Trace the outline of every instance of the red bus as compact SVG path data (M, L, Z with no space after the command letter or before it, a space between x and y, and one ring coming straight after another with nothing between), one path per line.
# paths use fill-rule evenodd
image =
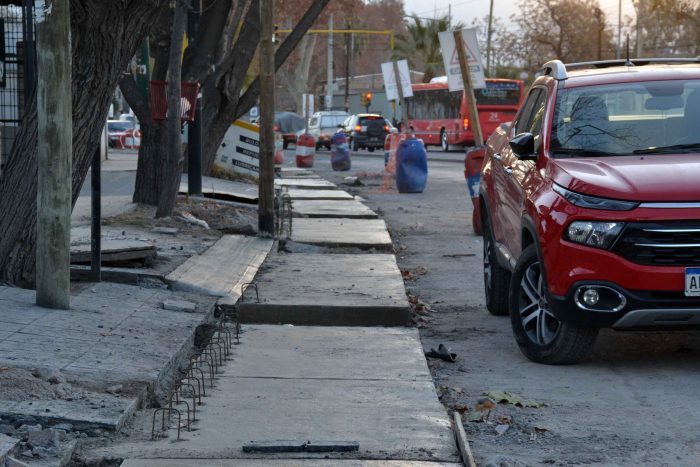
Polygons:
M450 145L470 146L474 144L474 137L471 130L466 92L449 92L447 82L412 85L414 95L406 100L409 124L418 138L422 138L426 145L440 145L446 152ZM503 122L512 121L524 97L524 85L522 80L498 79L486 79L486 88L474 90L484 141Z

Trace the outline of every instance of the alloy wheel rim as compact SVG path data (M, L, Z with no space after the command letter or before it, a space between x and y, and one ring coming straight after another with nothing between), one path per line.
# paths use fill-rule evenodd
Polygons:
M540 345L548 345L556 338L560 328L560 323L552 313L545 292L545 284L540 262L536 262L528 266L520 282L520 288L518 310L521 324L529 339L534 343Z

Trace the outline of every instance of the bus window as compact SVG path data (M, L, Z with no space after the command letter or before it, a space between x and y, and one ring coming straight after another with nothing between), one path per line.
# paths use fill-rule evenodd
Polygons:
M413 97L406 99L407 108L408 114L410 119L425 120L434 120L459 118L461 92L450 92L446 89L434 89L432 90L418 91L414 93Z
M475 90L475 94L477 105L518 105L520 98L520 84L516 82L486 82L486 88Z

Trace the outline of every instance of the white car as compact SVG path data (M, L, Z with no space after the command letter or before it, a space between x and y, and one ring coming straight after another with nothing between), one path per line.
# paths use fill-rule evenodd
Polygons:
M338 131L338 126L342 124L349 116L348 112L340 111L321 111L313 114L309 122L308 131L311 136L316 140L316 150L320 149L320 147L324 147L330 150L331 146L331 136Z

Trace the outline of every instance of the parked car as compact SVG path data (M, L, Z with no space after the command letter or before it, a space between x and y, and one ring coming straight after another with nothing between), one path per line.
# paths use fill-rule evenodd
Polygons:
M358 114L348 117L343 123L343 127L344 131L348 137L351 148L354 152L360 149L366 149L371 152L384 147L384 142L388 134L392 132L393 127L390 121L378 114Z
M316 150L324 147L330 151L331 146L331 136L338 130L338 126L342 124L349 115L346 111L321 111L313 114L309 122L308 132L313 136L316 141Z
M700 58L681 62L644 59L567 65L557 61L547 62L511 125L498 127L487 143L479 190L479 206L483 228L484 276L487 308L495 315L509 315L514 335L522 353L535 362L551 364L573 363L591 352L599 329L609 327L621 330L686 329L700 324L700 130Z
M131 134L133 131L133 123L126 120L107 120L108 142L109 147L118 149L122 148L122 137Z
M290 143L295 143L297 137L296 133L305 129L305 121L303 117L293 112L275 112L274 129L277 132L281 134L283 142L283 148L286 149Z

